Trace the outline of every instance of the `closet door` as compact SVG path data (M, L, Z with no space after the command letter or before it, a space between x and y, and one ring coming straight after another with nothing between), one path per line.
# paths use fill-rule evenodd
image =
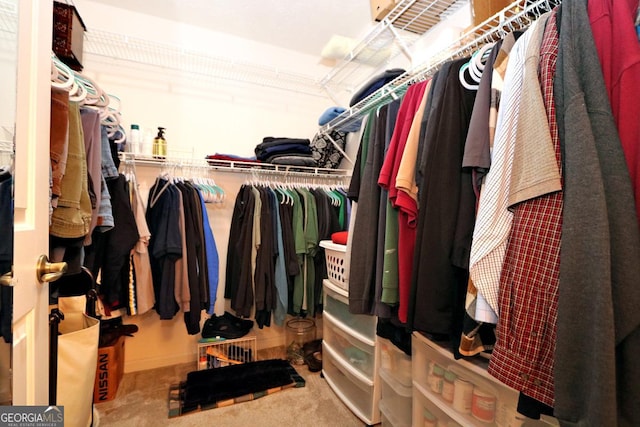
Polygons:
M16 147L15 160L14 215L13 316L12 383L12 405L48 405L48 380L49 346L48 317L49 309L48 284L37 279L36 265L40 256L48 253L49 170L50 73L52 26L52 0L19 0L18 5L18 43L16 125L15 134Z

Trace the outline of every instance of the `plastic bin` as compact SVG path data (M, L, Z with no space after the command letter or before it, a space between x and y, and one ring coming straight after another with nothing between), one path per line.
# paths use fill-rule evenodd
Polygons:
M348 263L346 257L346 245L339 245L327 240L324 240L319 243L321 247L325 249L325 256L328 279L333 283L343 289L348 290L348 285L347 281L348 277Z

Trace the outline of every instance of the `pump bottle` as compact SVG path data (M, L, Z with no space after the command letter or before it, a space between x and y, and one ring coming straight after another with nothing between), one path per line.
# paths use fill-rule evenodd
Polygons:
M152 154L154 159L159 159L163 160L166 159L167 149L167 143L165 137L164 139L164 134L165 128L161 127L158 127L158 133L153 142L153 150Z

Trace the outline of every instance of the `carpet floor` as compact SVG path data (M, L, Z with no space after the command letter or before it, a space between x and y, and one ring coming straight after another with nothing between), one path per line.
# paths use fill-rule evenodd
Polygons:
M299 425L305 425L317 427L357 427L365 425L344 404L335 394L319 373L310 373L305 365L296 365L296 370L306 381L305 387L288 389L259 399L221 408L217 408L169 419L168 414L168 395L170 385L185 380L187 373L195 370L195 363L185 364L125 374L114 400L94 405L98 415L95 427L124 426L146 427L165 426L203 426L230 427L256 425L263 427L275 427ZM258 358L262 360L277 357L285 358L284 349L270 349L265 351L259 351Z

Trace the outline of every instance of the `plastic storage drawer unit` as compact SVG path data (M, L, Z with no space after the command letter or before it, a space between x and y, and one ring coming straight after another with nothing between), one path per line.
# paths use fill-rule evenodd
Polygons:
M412 414L412 387L408 387L403 385L396 380L393 373L380 368L381 388L381 395L380 406L381 412L385 414L390 423L395 427L407 427L411 426Z
M339 356L342 361L356 369L365 377L371 380L374 372L375 352L374 342L369 340L362 341L354 336L350 336L346 331L342 329L344 325L336 324L331 320L326 317L324 327L324 335L323 339Z
M373 381L365 381L355 372L354 368L348 367L342 364L337 355L326 342L323 342L323 373L325 378L332 389L351 410L357 416L366 423L372 425L379 422L379 413L378 404L379 400L373 398L375 390Z
M352 331L352 335L357 335L374 340L376 332L377 317L373 316L358 314L351 314L349 311L347 292L338 287L327 279L323 280L325 295L323 316L329 318L337 323L346 325Z
M550 417L543 420L528 419L516 412L518 392L488 374L486 360L478 358L455 360L450 350L445 349L415 331L412 336L414 400L417 394L424 397L456 423L466 426L496 426L503 427L520 426L526 420L527 426L541 426L558 425L556 420ZM413 417L422 416L414 405Z

